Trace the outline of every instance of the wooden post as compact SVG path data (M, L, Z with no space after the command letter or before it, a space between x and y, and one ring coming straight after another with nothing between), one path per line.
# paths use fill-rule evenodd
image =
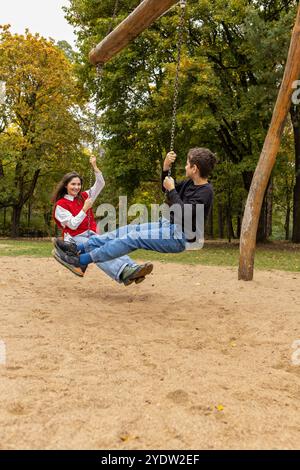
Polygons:
M287 61L283 78L273 113L271 123L264 144L257 167L254 174L246 205L243 219L240 246L239 279L247 281L253 279L253 274L256 240L256 236L260 213L265 192L276 158L280 145L281 138L291 103L293 91L293 82L299 79L300 73L300 3L299 5L296 20L292 35Z
M104 64L124 48L141 33L148 28L151 24L171 7L179 1L177 0L144 0L122 23L96 46L90 53L89 57L90 61L93 65Z

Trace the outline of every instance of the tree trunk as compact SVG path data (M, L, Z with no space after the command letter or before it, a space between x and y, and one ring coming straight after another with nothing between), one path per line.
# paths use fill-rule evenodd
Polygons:
M13 207L12 223L11 232L11 236L12 238L16 238L19 236L20 222L21 217L22 209L23 206L15 205Z
M266 242L267 238L266 219L266 199L264 199L261 210L258 226L256 237L256 242L258 243L262 243Z
M290 237L290 220L291 208L289 204L287 207L285 221L284 227L285 229L285 240L288 241Z
M209 215L208 226L208 233L210 238L213 239L214 235L214 223L213 218L214 214L213 213L213 205L212 207Z
M237 237L239 240L241 233L241 215L238 215L237 220Z
M227 231L228 242L231 243L231 240L235 238L234 230L233 228L232 217L231 208L232 207L228 206L226 212Z
M51 233L51 228L52 214L52 210L48 211L49 212L45 211L44 214L44 220L47 227L48 235L52 234Z
M295 182L293 194L293 224L292 241L295 243L300 243L300 111L299 107L291 106L290 112L293 128L294 141L295 155Z
M222 204L219 203L218 206L218 230L219 238L222 239L224 238L224 223L223 212L223 208Z
M272 183L270 179L263 202L260 215L257 233L256 241L262 243L266 242L272 231Z
M40 169L35 171L35 172L30 184L28 191L24 194L24 186L22 178L18 177L18 187L20 195L17 203L13 207L12 225L11 232L11 236L16 239L19 235L20 222L22 210L24 206L27 202L33 195L40 173Z
M267 191L267 195L266 208L267 212L266 216L267 218L266 222L267 226L266 229L268 238L272 235L272 231L273 213L273 178L271 178L269 186Z
M294 187L293 198L294 202L293 209L293 222L292 241L295 243L300 243L300 174L298 175L297 173L296 178L296 182Z
M28 205L27 223L27 227L28 229L30 228L31 218L31 200L29 200Z
M240 257L238 278L247 281L253 279L255 249L257 228L264 195L273 167L275 163L286 119L291 105L292 95L294 91L293 84L300 76L300 6L299 4L295 25L292 34L290 46L283 78L276 102L271 122L253 179L248 197L243 219L241 240L240 245Z

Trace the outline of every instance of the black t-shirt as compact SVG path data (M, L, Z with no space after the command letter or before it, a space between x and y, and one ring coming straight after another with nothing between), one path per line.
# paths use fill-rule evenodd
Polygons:
M197 205L204 205L204 222L208 217L212 207L214 193L212 185L209 183L202 185L195 185L191 179L189 179L175 184L175 189L167 193L167 202L169 206L176 204L181 205L182 215L182 220L175 220L174 214L171 211L170 218L170 223L182 224L183 230L188 241L192 242L196 240L195 233L197 232L198 222L196 219L197 213ZM162 183L168 174L167 171L162 171ZM189 212L185 214L186 209L183 205L190 205ZM187 214L190 219L192 216L192 222L187 224ZM163 191L166 192L165 188L162 186Z

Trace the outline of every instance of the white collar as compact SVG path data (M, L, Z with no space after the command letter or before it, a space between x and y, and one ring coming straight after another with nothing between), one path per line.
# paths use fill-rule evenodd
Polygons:
M74 201L75 197L71 195L67 194L65 194L64 198L68 199L66 200Z

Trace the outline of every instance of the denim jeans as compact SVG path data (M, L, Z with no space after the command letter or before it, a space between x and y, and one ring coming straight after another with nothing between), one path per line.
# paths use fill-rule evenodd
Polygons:
M89 240L83 244L85 252L88 252L95 263L108 261L127 254L135 250L140 249L155 251L163 253L176 253L184 251L186 246L185 236L177 226L172 224L167 219L163 219L156 223L151 223L136 225L129 225L112 232L101 235L92 236Z
M132 261L128 256L123 256L112 260L104 262L96 262L97 267L114 280L121 283L120 276L126 266L136 266L138 265ZM72 238L76 243L77 245L81 244L85 244L89 241L88 233L79 235ZM92 232L91 237L94 232ZM94 235L97 236L99 235Z

